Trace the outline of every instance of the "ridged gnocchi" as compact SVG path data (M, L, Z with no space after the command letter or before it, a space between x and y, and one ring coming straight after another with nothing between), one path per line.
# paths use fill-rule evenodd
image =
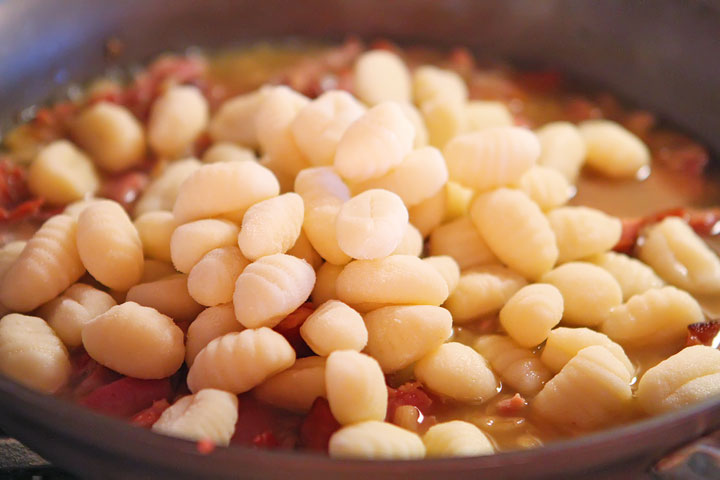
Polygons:
M162 413L161 417L152 425L152 430L162 434L190 440L208 440L217 445L228 446L235 430L235 426L238 416L238 400L236 396L230 393L215 389L203 389L193 395L189 395L180 399Z
M532 402L532 407L535 413L560 425L585 429L590 429L617 422L631 413L632 392L629 384L632 378L625 365L603 346L593 345L582 349L545 385Z
M260 258L247 266L237 278L233 295L233 300L236 316L239 322L248 328L255 328L263 326L274 327L287 315L293 311L306 301L312 291L315 280L315 272L307 262L292 256L284 254L276 254Z
M565 204L571 196L572 192L571 186L565 177L559 172L551 168L543 166L534 166L524 173L518 182L519 189L525 193L544 211L552 210Z
M228 333L211 341L197 354L188 373L187 382L190 391L197 392L206 388L215 388L238 394L248 391L261 384L268 378L292 366L295 361L295 351L282 335L266 327L250 329Z
M624 304L613 308L600 326L600 330L612 339L624 346L641 346L671 344L678 343L685 339L687 331L687 326L693 323L704 322L704 316L701 308L697 301L688 293L673 287L667 287L649 289L644 293L633 296Z
M300 234L304 217L304 206L302 198L297 193L287 193L276 197L261 201L250 207L243 217L242 224L237 240L239 246L244 256L252 261L264 256L287 252L296 242Z
M51 300L79 279L85 271L76 243L78 224L72 217L65 215L57 215L46 221L27 243L17 259L7 269L0 283L0 303L11 310L19 312L28 312Z
M558 248L558 264L583 259L590 256L607 252L617 244L621 236L622 226L620 219L608 215L598 210L586 207L576 206L556 208L549 212L547 217L556 239Z
M538 164L555 170L563 174L570 184L575 183L585 160L587 150L584 140L576 126L568 122L553 122L545 125L536 131L536 134L541 146L541 153L538 160Z
M588 328L578 328L558 327L551 331L543 348L540 359L553 373L557 373L582 349L590 346L597 345L604 347L620 361L633 376L636 369L621 346L611 340L607 335Z
M450 179L478 191L484 191L516 183L537 161L540 154L540 143L531 131L517 127L496 127L477 132L459 135L448 142L443 151L447 163Z
M60 339L44 320L38 317L13 313L4 316L0 321L0 373L32 389L47 393L54 393L66 384L71 374L71 365L67 350Z
M644 235L644 240L638 249L638 257L647 264L661 277L668 282L691 293L705 295L714 295L720 293L720 259L688 225L685 221L677 217L668 217L659 223L648 228Z
M470 213L472 220L492 252L506 265L529 279L537 279L550 270L558 260L559 253L554 233L549 222L535 203L521 191L502 188L478 196L473 202Z
M401 460L422 459L425 454L425 447L420 437L414 433L392 424L380 421L372 420L343 427L332 435L329 444L329 455L334 458L359 459L374 459Z
M392 253L400 243L405 233L408 223L408 212L401 198L397 195L389 191L380 189L370 189L350 199L342 205L336 218L335 225L338 243L341 250L350 257L357 259L370 260L386 257Z
M376 359L385 373L395 372L409 366L430 352L441 346L452 334L452 317L446 309L439 307L427 305L413 305L411 306L392 306L380 308L367 313L364 318L367 329L368 336L366 352Z
M428 458L467 457L492 454L495 450L489 438L476 426L470 423L457 420L436 424L429 428L422 438Z
M714 348L702 345L696 345L685 348L679 352L646 371L640 379L637 391L638 400L641 406L649 414L659 414L678 409L720 394L720 351Z
M621 253L611 252L606 252L587 258L588 261L597 265L609 272L617 281L621 288L623 295L623 300L626 301L633 296L644 292L652 288L659 288L665 285L662 279L646 264L636 259Z

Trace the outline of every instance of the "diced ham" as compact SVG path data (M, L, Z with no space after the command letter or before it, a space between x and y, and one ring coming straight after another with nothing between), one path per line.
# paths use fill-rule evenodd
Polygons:
M714 321L695 323L688 326L688 332L686 340L686 346L701 345L711 346L716 348L720 348L720 321L714 320Z
M514 396L500 400L497 404L497 408L498 412L502 415L513 416L517 416L519 412L523 410L527 406L527 402L518 392Z
M433 399L425 391L422 387L419 382L408 382L397 388L388 387L388 405L386 418L389 422L394 418L395 410L399 407L405 405L410 405L416 407L425 416L432 414Z
M323 452L327 451L330 438L341 426L334 417L330 409L328 401L324 398L318 397L314 402L310 411L305 418L300 428L300 443L302 447L311 450Z
M160 400L156 401L148 408L134 415L130 420L132 424L144 428L151 428L153 424L157 421L165 410L170 407L170 403L165 398Z
M302 338L300 334L300 328L305 321L314 310L312 304L308 302L302 305L279 323L274 329L286 338L296 352L296 356L300 358L312 355L312 351Z
M128 417L152 406L154 402L165 399L169 399L173 394L170 379L146 380L125 377L99 388L80 400L79 403L98 412L117 417Z
M119 203L127 210L132 206L149 182L149 177L147 173L139 171L131 171L119 174L111 177L104 180L99 195L106 198L113 200Z

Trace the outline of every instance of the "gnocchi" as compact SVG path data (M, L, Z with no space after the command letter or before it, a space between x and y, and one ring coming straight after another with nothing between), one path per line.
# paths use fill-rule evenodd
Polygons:
M154 309L178 322L188 322L193 320L204 308L189 294L188 275L174 273L168 276L152 281L135 285L127 291L126 300Z
M228 333L211 341L196 355L187 377L188 386L191 392L197 392L206 388L215 388L237 394L248 391L261 384L268 378L291 367L295 361L295 352L283 336L268 328L262 327L258 329L250 329Z
M573 207L557 208L548 213L547 217L556 239L558 250L558 263L564 263L583 259L590 256L607 252L617 244L621 235L622 227L620 219L612 217L600 211L586 207Z
M546 284L532 284L524 287L517 291L506 303L502 308L499 315L501 325L513 340L523 347L530 348L538 345L546 340L552 328L559 323L563 315L564 302L562 294L556 287Z
M552 378L552 373L537 356L527 349L522 347L508 337L500 335L483 335L472 345L489 363L498 374L502 382L506 383L523 395L535 395L541 390L544 384Z
M306 320L300 328L300 334L305 341L316 354L325 357L337 350L349 350L362 351L366 346L368 339L368 331L361 315L345 304L336 300L329 300L317 308Z
M325 383L328 401L333 415L341 425L355 424L372 420L379 421L383 420L386 415L388 396L383 373L377 361L370 356L351 350L338 350L331 353L327 358L325 366Z
M185 342L186 350L185 362L191 368L195 358L202 349L213 340L229 333L242 331L245 328L239 323L235 317L234 309L232 304L229 303L208 308L204 310L193 320L188 329Z
M228 246L212 250L202 257L200 261L193 266L187 278L187 290L189 294L197 303L207 306L214 306L232 301L237 279L247 265L251 262L243 256L238 247L234 246Z
M170 242L171 261L177 270L183 273L189 273L196 264L210 251L219 248L237 244L240 229L233 223L227 220L213 219L203 219L184 224L178 227L173 231Z
M422 439L426 449L426 456L430 458L435 457L443 458L448 457L467 457L492 454L495 450L492 444L485 434L477 427L470 423L457 420L437 424L429 428Z
M436 256L445 255L453 258L462 270L475 266L499 263L497 258L478 231L469 216L463 216L439 226L432 231L429 240L429 251L431 255Z
M209 112L208 102L196 86L173 86L156 99L152 106L147 128L148 144L159 155L171 158L181 156L205 129L208 122Z
M277 407L296 412L306 412L310 410L316 398L326 396L325 379L325 368L326 358L313 356L298 359L291 367L269 378L253 390L253 395L260 400Z
M42 149L31 164L28 173L28 187L32 193L43 198L51 204L62 205L70 203L96 193L99 187L100 180L91 160L82 152L69 142L64 140L59 140L53 142Z
M185 359L184 334L171 318L158 312L157 310L129 301L120 305L114 306L87 323L82 330L82 343L88 354L99 363L124 375L141 379L158 379L170 376L179 369Z
M332 435L329 444L329 453L331 457L338 458L361 459L392 459L399 460L422 459L425 454L425 447L420 437L414 433L389 423L371 420L343 427Z
M383 50L373 50L362 54L355 62L353 76L357 95L361 100L370 105L392 100L402 102L408 102L411 97L411 79L410 74L403 60L397 55L391 52Z
M648 166L650 162L650 153L648 148L639 138L619 124L606 120L588 120L579 124L579 132L586 146L586 164L601 173L613 178L631 178L637 175L643 168Z
M246 258L253 261L265 256L287 252L296 242L300 234L304 217L304 206L302 197L295 193L287 193L276 197L261 201L250 207L243 217L242 224L237 240L240 249Z

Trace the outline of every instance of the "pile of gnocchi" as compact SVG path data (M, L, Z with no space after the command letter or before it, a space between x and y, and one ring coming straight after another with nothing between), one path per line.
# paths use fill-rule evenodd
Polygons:
M36 390L64 396L103 411L108 386L121 382L146 403L124 412L161 434L225 446L243 434L243 409L249 399L299 418L300 439L338 458L387 459L488 455L507 446L528 447L680 408L720 394L720 351L713 344L685 346L689 325L710 324L701 300L720 296L720 259L683 218L671 216L645 226L630 255L613 251L625 233L621 219L587 206L570 205L582 168L614 181L640 181L652 168L648 146L623 125L607 119L550 123L534 130L519 126L505 103L470 98L465 79L455 71L428 64L410 67L398 53L380 48L359 53L352 66L352 92L332 88L312 99L287 86L267 85L212 106L197 85L168 84L153 102L145 121L120 104L105 100L84 106L72 123L70 136L43 144L27 170L28 189L62 210L45 221L29 239L6 243L0 250L0 373ZM149 152L161 161L132 207L99 196L103 173L120 172L141 165ZM313 444L305 438L313 420L325 414L325 436ZM491 428L505 417L524 427L501 434ZM208 140L200 158L187 157L201 138ZM286 445L275 437L263 446Z

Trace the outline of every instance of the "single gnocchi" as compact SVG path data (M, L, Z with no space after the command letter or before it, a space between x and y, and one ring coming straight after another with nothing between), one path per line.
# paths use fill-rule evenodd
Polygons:
M409 255L393 255L382 259L372 260L357 260L347 264L336 280L336 293L339 299L361 312L365 312L387 305L406 305L410 304L433 305L441 305L448 296L448 285L438 271L417 257Z
M625 365L603 346L595 345L582 349L564 366L560 372L547 383L533 401L532 408L540 416L561 425L585 429L590 429L620 421L631 414L632 391L629 384L632 378Z
M174 231L179 226L171 212L167 211L151 211L138 216L133 222L142 243L144 255L149 258L159 260L168 263L172 261L171 252L171 239Z
M501 309L499 316L501 325L513 340L523 347L529 348L534 347L545 341L553 327L559 323L563 315L564 304L562 294L556 287L546 284L534 284L523 287L514 294Z
M637 391L637 395L640 405L647 413L658 414L675 410L720 394L720 351L714 348L702 345L696 345L685 348L647 371L640 379Z
M470 423L457 420L437 424L429 428L422 438L426 449L426 456L430 458L461 457L468 457L493 454L495 450L489 438L476 426Z
M576 326L598 326L607 318L611 310L621 305L623 296L620 286L613 276L605 270L593 264L585 262L571 262L562 265L545 274L542 278L542 282L555 286L561 292L564 302L563 323Z
M430 352L441 346L452 334L452 318L449 312L441 307L426 305L413 305L411 306L390 306L377 309L366 314L364 319L368 334L366 352L376 359L385 373L395 372L409 366Z
M600 326L601 331L617 342L624 346L640 346L674 344L681 342L686 336L688 325L705 321L701 307L695 299L687 293L674 287L663 287L648 290L644 293L633 296L624 304L614 308Z
M138 283L142 275L143 267L143 247L137 230L124 210L118 203L111 201L100 201L89 206L80 214L77 224L77 250L84 266L93 277L101 283L113 289L123 291Z
M661 278L646 264L636 259L621 253L611 252L607 252L587 258L588 261L597 265L609 272L617 281L621 288L623 295L623 300L626 301L633 296L639 294L643 293L650 289L663 287L665 284Z
M148 123L148 144L157 154L171 158L182 155L205 129L208 122L209 112L208 103L198 88L193 86L175 86L166 91L156 99L152 106Z
M423 258L424 262L429 264L435 268L444 278L448 286L448 291L451 295L459 283L460 275L460 267L456 261L451 256L439 255L434 255Z
M325 367L325 383L328 402L333 415L341 425L346 425L373 420L380 421L384 419L386 415L388 396L383 373L377 361L370 356L351 350L338 350L328 355Z
M470 213L472 220L492 252L506 265L529 279L537 279L550 270L558 260L559 252L556 242L556 237L549 222L540 209L527 195L519 191L501 188L477 197L472 204Z
M141 379L158 379L168 377L177 371L183 363L185 355L184 334L171 318L158 312L157 310L129 301L120 305L114 306L85 325L82 331L82 343L88 354L99 363L124 375Z
M402 102L408 102L411 98L411 78L407 67L402 59L397 54L383 50L374 50L363 53L356 61L353 72L353 77L357 96L367 104L372 105L391 100Z
M72 126L72 132L75 139L80 146L97 164L101 168L110 172L118 172L137 165L143 160L146 148L145 135L142 126L129 110L122 106L113 103L102 101L88 107L78 116Z
M257 161L257 158L255 154L251 149L228 142L216 142L202 155L202 161L205 163L229 162L250 161Z
M622 225L620 219L608 215L598 210L586 207L572 206L557 208L548 213L547 217L557 240L558 252L558 263L564 263L579 260L611 250L620 240Z
M572 189L566 178L559 172L551 168L542 166L534 166L523 174L518 183L519 188L525 193L539 206L541 210L546 211L562 206L570 199L572 193Z
M81 199L86 196L95 194L99 188L100 180L91 160L82 152L69 142L64 140L58 140L49 144L41 150L33 161L28 171L28 187L32 193L43 198L49 203L57 205L64 205Z
M215 142L227 142L239 144L255 150L259 145L255 119L261 106L270 91L266 87L255 91L234 97L224 102L212 118L208 126L208 133Z
M498 391L498 384L494 375L481 355L470 347L456 342L448 342L426 355L416 363L414 369L415 377L430 390L442 396L462 402L484 402L496 395Z
M585 160L587 150L585 142L578 129L575 125L568 122L551 122L537 130L536 134L541 146L541 153L538 160L538 164L555 170L562 174L571 185L575 183Z
M479 191L484 191L516 183L537 161L540 154L540 144L535 134L528 130L517 127L498 127L476 132L459 135L448 142L443 151L448 166L449 178L461 184Z
M71 365L68 353L63 343L50 326L42 319L38 317L13 313L4 316L0 321L0 373L30 388L45 393L54 393L66 384L71 374Z
M637 175L643 167L649 166L650 160L650 152L646 145L634 134L617 123L607 120L588 120L579 124L579 132L585 143L586 149L586 164L601 173L612 178L631 178Z
M191 174L181 185L172 210L178 222L185 223L194 220L223 215L231 215L242 218L242 214L251 206L259 201L278 196L280 188L277 179L270 170L254 162L224 162L204 165Z
M295 352L283 336L268 328L264 327L257 329L250 329L228 333L211 341L196 355L188 374L187 381L189 389L194 393L206 388L215 388L237 394L248 391L264 382L268 378L292 366L295 361Z
M401 198L390 191L379 189L370 189L352 198L343 204L339 211L335 222L338 244L342 251L352 258L368 260L386 257L392 253L398 246L403 238L408 224L408 212Z
M209 440L217 445L228 446L235 430L235 426L238 416L238 400L236 396L230 393L215 389L203 389L193 395L189 395L180 399L162 413L161 417L152 425L152 430L162 434L190 440Z
M27 243L18 257L7 269L0 282L0 303L6 307L18 312L28 312L51 300L78 280L85 271L76 242L78 229L76 220L66 215L57 215L46 221Z
M181 186L187 178L200 168L201 164L196 158L187 158L181 160L175 161L170 164L155 178L150 182L140 197L135 205L134 210L135 217L138 218L146 213L154 211L172 211Z
M690 227L681 219L677 217L668 217L661 222L648 228L644 235L644 240L638 249L638 257L647 264L662 278L666 281L693 294L708 295L715 295L720 293L720 259Z
M300 328L300 333L303 339L314 352L321 356L327 356L337 350L348 350L363 351L368 341L368 331L361 315L345 304L336 300L329 300L317 308L305 321Z
M264 256L287 252L296 242L300 234L304 217L304 206L302 197L295 193L288 193L259 202L249 208L243 217L242 224L237 240L240 249L245 257L252 261L256 260Z
M371 420L343 427L331 436L329 444L329 455L334 458L359 459L368 459L407 460L423 458L425 454L425 447L421 438L416 434L390 423L375 420Z
M315 280L315 273L311 266L305 261L286 254L276 254L261 258L247 266L239 276L235 284L233 299L236 316L239 322L248 328L267 327L274 327L287 315L293 311L306 301L312 291Z

